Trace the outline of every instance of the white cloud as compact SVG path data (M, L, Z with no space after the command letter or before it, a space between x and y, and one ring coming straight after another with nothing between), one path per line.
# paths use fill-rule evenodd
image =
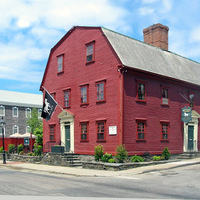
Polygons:
M111 27L114 29L128 30L129 26L122 19L126 14L125 9L111 4L109 0L87 0L89 1L81 0L58 0L60 1L50 0L0 0L0 33L2 36L0 39L0 68L1 72L0 77L2 79L19 80L27 82L40 82L41 80L48 56L50 50L66 32L68 30L75 25L90 25ZM41 66L41 61L45 65Z
M145 7L143 7L139 9L139 15L143 15L143 16L152 14L153 12L154 14L154 9L149 8Z
M191 31L190 42L200 42L200 26L195 27L192 31Z

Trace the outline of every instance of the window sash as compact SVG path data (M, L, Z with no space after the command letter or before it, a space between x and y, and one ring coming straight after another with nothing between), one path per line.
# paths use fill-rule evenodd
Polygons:
M5 116L5 107L4 106L0 106L0 116Z
M86 123L81 123L81 140L88 140L88 124Z
M87 92L87 86L83 86L82 88L81 86L81 103L88 103Z
M169 124L165 124L163 123L161 124L162 132L162 140L168 140L169 128Z
M13 117L18 117L18 108L17 107L13 107L12 110Z
M97 140L105 140L105 122L98 122L97 125Z
M144 122L137 122L137 139L140 140L145 140L146 123Z
M66 90L65 92L64 90L64 107L70 107L70 90Z
M50 141L54 141L54 136L55 130L55 126L54 125L49 127L50 129Z
M93 59L94 55L93 57L94 51L94 44L93 43L88 45L87 46L87 50L86 54L87 58L87 62L93 61Z
M19 127L16 125L14 125L13 128L13 134L15 134L19 132Z
M63 70L63 56L58 56L60 57L57 57L58 71L58 72L62 72Z
M26 118L31 118L31 109L30 108L26 108L26 113L25 111L26 115Z
M97 101L100 101L105 100L105 83L103 82L99 83L97 83Z
M146 88L145 83L142 83L138 82L137 86L138 84L137 91L137 100L143 101L147 100L145 99L146 95Z

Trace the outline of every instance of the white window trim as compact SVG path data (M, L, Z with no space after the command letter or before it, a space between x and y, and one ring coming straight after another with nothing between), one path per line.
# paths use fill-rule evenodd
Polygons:
M30 110L30 118L31 116L31 108L26 108L25 113L25 117L28 118L27 114L28 116L28 110Z
M6 128L4 126L4 138L6 134ZM0 136L2 136L2 132L0 132Z
M42 113L42 109L38 109L38 119L42 119L41 115Z
M12 115L13 117L18 117L18 108L17 107L13 107L12 110ZM14 113L14 109L17 109L17 115L15 116Z
M3 108L3 114L0 114L0 116L5 116L5 106L1 105L0 108Z
M30 133L31 132L31 127L30 126L26 126L26 133ZM30 129L28 130L28 129ZM30 130L30 131L29 131Z
M14 125L13 128L13 134L15 134L15 127L16 129L17 127L17 132L16 133L19 133L19 127L16 125Z

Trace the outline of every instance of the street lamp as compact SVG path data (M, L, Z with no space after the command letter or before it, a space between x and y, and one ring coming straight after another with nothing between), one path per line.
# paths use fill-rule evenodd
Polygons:
M2 119L0 121L0 125L2 128L2 132L3 146L3 164L6 164L6 160L5 151L4 136L4 132L5 122L2 116Z

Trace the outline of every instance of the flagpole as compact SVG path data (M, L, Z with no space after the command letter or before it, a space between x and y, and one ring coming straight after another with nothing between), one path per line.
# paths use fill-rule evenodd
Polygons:
M191 102L182 94L180 93L182 92L178 92L178 94L179 94L189 103Z
M54 98L53 99L56 103L61 109L63 111L64 110L57 102ZM41 87L51 96L50 94L44 86Z

